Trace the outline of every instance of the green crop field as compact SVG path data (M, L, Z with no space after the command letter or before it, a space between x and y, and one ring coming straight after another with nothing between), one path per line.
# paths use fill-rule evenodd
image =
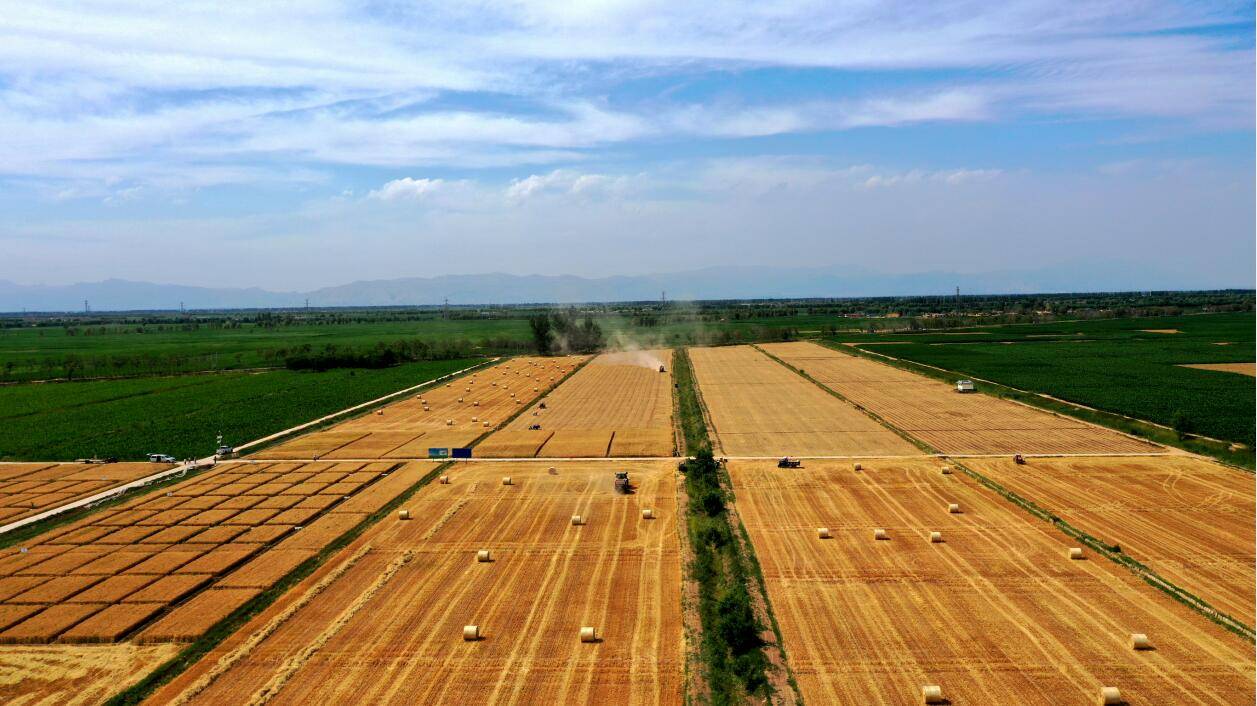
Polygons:
M1255 359L1254 314L1240 313L985 327L945 333L931 332L836 336L834 340L859 342L868 350L993 381L1013 387L1049 394L1069 401L1180 428L1203 435L1252 445L1254 441L1255 389L1254 378L1233 373L1183 368L1184 363L1252 363ZM1180 333L1150 333L1156 329L1176 330Z
M275 370L252 373L230 372L141 379L11 385L0 387L0 460L66 460L90 456L142 459L146 453L168 453L179 458L200 457L213 452L216 434L222 433L227 443L240 444L471 365L478 361L468 359L412 363L379 370L335 370L321 373Z
M527 320L521 318L476 320L358 321L312 325L265 326L253 322L224 327L210 324L118 324L0 328L0 381L23 381L73 377L127 377L213 370L230 370L282 367L285 354L307 347L316 351L327 345L362 348L409 338L434 343L462 341L474 352L478 346L488 353L498 352L500 342L513 341L523 344L529 340Z

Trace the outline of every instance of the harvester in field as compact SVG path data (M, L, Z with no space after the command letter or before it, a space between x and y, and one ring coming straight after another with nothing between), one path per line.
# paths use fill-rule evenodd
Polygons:
M780 468L801 468L801 460L796 458L784 457L778 460L777 467Z
M666 373L666 368L662 363L660 366L659 364L658 372L661 373Z
M628 494L632 492L632 486L627 471L619 471L615 473L614 487L616 492L622 494Z

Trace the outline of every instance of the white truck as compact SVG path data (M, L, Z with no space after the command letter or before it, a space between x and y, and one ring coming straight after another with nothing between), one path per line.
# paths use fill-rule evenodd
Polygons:
M971 393L976 391L976 387L972 380L964 379L956 382L956 391L959 393Z

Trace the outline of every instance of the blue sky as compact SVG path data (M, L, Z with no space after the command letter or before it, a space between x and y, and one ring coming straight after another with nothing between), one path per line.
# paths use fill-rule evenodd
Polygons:
M1056 266L1093 258L1149 271L1149 288L1212 276L1220 287L1254 285L1254 20L1252 3L1119 1L669 3L651 0L571 2L366 2L236 3L50 2L10 4L0 19L0 278L25 283L63 283L108 278L298 290L362 279L484 271L602 276L751 262L784 265L848 264L887 272L996 270Z

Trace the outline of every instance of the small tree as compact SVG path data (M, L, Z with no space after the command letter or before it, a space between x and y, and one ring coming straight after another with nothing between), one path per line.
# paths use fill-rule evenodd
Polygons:
M532 334L535 347L540 355L550 355L552 347L552 327L549 315L545 314L540 314L529 318L529 323Z

